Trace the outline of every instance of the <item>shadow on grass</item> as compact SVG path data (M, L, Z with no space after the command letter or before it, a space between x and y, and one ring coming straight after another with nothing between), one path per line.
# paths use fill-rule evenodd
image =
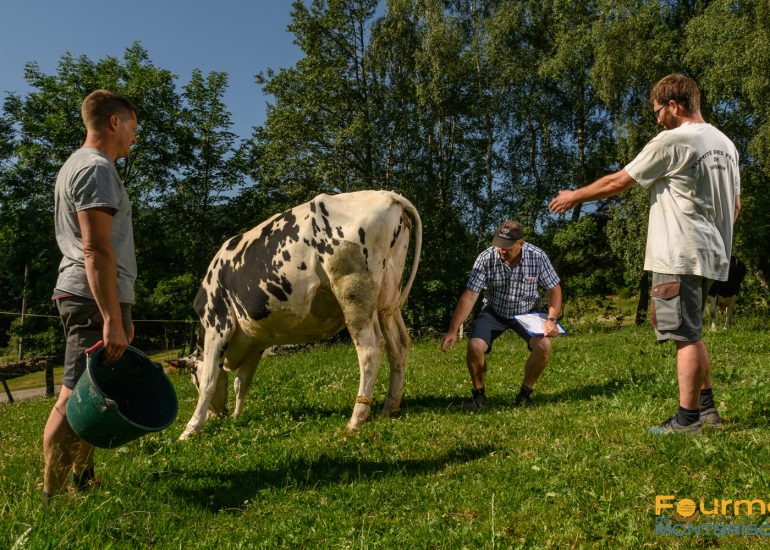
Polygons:
M630 388L648 388L651 392L650 397L659 397L654 388L658 381L654 374L641 374L632 372L630 377L614 378L600 384L589 384L573 387L554 393L536 391L533 395L533 408L556 403L576 401L586 401L599 397L607 397ZM426 412L438 412L446 414L467 414L462 408L462 403L470 398L470 389L467 395L448 396L428 395L405 396L402 400L400 414L422 414ZM288 405L284 410L294 421L303 421L308 419L341 418L346 422L352 412L353 405L330 406L319 404L304 404L300 405ZM489 400L486 409L495 410L515 407L515 394L502 387L498 390L503 393L497 393L494 387L487 394ZM247 424L255 418L268 414L258 409L253 411L249 410L242 418L229 420ZM379 419L382 402L376 400L372 411L373 419ZM279 409L272 409L273 414Z
M636 374L631 378L614 378L600 384L590 384L569 388L556 393L549 393L537 394L537 399L535 403L552 403L568 401L581 401L590 400L597 397L608 397L625 390L631 387L635 388L644 387L652 387L655 383L657 379L656 375L646 374L640 375Z
M630 378L615 378L600 384L589 384L570 388L554 393L536 391L533 395L533 407L543 406L549 404L572 401L586 401L598 397L607 397L630 388L653 387L657 381L657 376L650 374L635 374ZM416 414L427 411L442 411L448 413L462 413L462 402L470 398L470 389L467 395L452 397L428 395L422 395L404 398L402 402L401 411ZM488 404L486 408L491 410L514 407L515 395L509 392L502 395L496 393L492 387L492 391L487 391Z
M268 467L241 471L227 472L213 471L189 476L195 479L195 486L191 487L180 484L171 488L177 495L189 503L206 509L237 512L241 510L245 501L253 499L260 491L277 487L288 488L312 488L322 485L349 484L353 482L369 482L387 478L420 476L437 472L454 463L464 463L486 457L495 449L490 446L463 447L425 459L388 460L345 459L324 455L313 459L301 458L272 468Z

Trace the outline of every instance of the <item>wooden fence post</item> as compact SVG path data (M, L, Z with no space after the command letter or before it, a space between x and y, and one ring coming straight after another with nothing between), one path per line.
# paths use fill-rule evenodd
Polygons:
M9 403L13 403L14 402L13 398L6 381L5 379L2 379L2 384L7 395Z
M54 382L53 363L50 358L45 358L45 370L46 392L46 397L53 397L55 392L54 391Z

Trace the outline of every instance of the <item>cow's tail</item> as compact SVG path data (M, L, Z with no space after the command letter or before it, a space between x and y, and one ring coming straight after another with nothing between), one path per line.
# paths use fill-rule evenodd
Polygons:
M399 299L399 309L404 306L408 298L413 283L415 279L420 259L422 243L422 223L418 211L410 201L402 196L394 193L394 197L401 206L411 222L414 228L415 244L413 260L409 277L402 288Z

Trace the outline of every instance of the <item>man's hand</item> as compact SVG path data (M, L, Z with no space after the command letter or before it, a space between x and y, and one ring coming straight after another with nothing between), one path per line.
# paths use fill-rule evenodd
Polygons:
M452 332L451 329L444 337L441 344L441 351L445 352L453 348L456 342L457 338L457 331Z
M104 353L102 363L109 364L116 362L123 354L128 345L128 340L126 336L125 331L119 318L116 322L105 322L103 328Z
M574 208L578 203L574 196L576 192L573 190L561 190L557 196L549 203L549 208L553 213L562 214Z
M548 337L556 337L559 333L557 324L555 321L547 320L544 326L544 335Z

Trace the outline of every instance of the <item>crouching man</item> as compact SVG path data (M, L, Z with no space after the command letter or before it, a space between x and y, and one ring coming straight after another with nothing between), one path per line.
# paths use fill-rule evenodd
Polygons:
M442 340L441 349L443 353L454 347L460 327L470 314L481 291L485 290L483 307L475 322L468 341L466 360L472 383L472 399L463 404L464 410L473 411L486 405L485 385L487 368L485 356L491 351L493 341L508 329L513 330L528 343L530 354L525 366L523 382L515 400L515 405L528 407L532 405L531 395L537 380L548 364L551 352L551 337L558 335L557 320L562 306L562 294L559 278L545 252L539 248L523 240L523 227L517 222L509 220L499 226L492 241L492 246L483 251L476 259L466 289L460 297L448 331ZM542 336L532 336L512 317L531 312L539 298L538 287L545 287L548 297L548 317Z

